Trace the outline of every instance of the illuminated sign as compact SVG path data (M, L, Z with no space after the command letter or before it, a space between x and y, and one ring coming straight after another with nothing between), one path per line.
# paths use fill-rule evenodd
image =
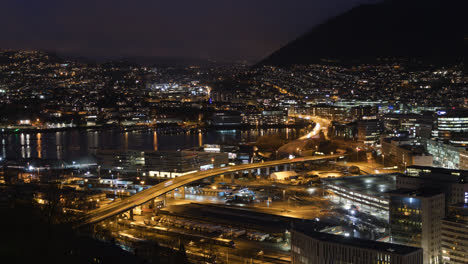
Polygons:
M204 165L200 166L200 171L204 171L207 170L212 169L214 168L213 164L207 164L209 165Z

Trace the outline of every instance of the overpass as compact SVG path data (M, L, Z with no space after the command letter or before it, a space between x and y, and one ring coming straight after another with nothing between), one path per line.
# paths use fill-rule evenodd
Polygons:
M334 159L344 156L342 155L328 155L326 156L318 156L304 157L292 159L287 159L256 163L239 165L213 169L205 171L196 172L171 179L165 181L133 195L120 201L111 203L107 205L89 212L78 226L81 226L96 223L124 212L158 197L187 184L211 177L228 174L232 175L237 172L247 171L251 172L251 170L265 168L269 169L270 168L282 165L289 165L299 163L303 163L321 160Z

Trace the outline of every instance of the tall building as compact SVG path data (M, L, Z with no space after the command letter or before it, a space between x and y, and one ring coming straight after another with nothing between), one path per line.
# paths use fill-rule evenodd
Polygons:
M329 264L342 263L365 264L423 264L423 253L421 248L400 245L335 235L319 232L311 231L304 228L293 228L291 235L291 252L293 264Z
M423 250L423 264L434 264L441 263L441 232L442 220L445 215L445 197L443 193L437 191L425 190L411 190L399 189L389 193L390 197L390 215L389 219L390 225L390 241L393 243L416 247L421 247Z
M442 262L445 264L464 264L468 263L468 202L453 205L449 207L448 214L446 218L442 222ZM467 194L466 200L468 200L468 196Z

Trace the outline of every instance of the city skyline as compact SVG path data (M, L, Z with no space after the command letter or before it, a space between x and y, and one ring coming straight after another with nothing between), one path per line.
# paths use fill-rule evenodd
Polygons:
M465 60L468 49L468 24L463 20L464 4L454 0L347 0L289 2L285 1L181 1L171 2L87 0L80 2L22 0L2 5L0 23L6 24L0 37L0 209L7 214L0 219L4 231L0 243L1 258L18 263L34 263L273 264L351 263L356 264L468 264L468 77Z

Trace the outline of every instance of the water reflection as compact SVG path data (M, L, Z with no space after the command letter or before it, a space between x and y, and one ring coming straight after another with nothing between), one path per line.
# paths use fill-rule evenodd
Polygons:
M31 154L30 141L30 134L26 134L26 156L27 158L31 158Z
M38 158L42 158L42 142L41 138L42 134L40 133L38 133L37 136L37 145L36 149Z
M62 155L62 133L67 133L65 132L56 132L55 134L55 138L56 144L55 142L56 150L56 157L57 159L61 159L63 158Z
M2 158L6 158L6 147L5 140L6 139L2 138Z
M83 130L79 130L45 133L17 134L0 134L1 142L2 157L7 158L28 158L57 159L77 160L88 157L93 156L98 149L118 149L141 150L169 150L186 149L203 146L203 144L217 144L234 145L240 142L254 142L259 136L280 133L290 139L298 136L300 130L292 129L253 129L251 130L222 130L192 133L166 134L161 132L151 131L124 132L117 130L105 130L101 131Z
M200 148L202 145L203 147L203 135L201 131L198 133L198 138Z
M153 133L153 150L157 151L158 150L158 146L157 133L155 130Z
M125 132L124 139L124 149L127 150L128 148L128 132Z

